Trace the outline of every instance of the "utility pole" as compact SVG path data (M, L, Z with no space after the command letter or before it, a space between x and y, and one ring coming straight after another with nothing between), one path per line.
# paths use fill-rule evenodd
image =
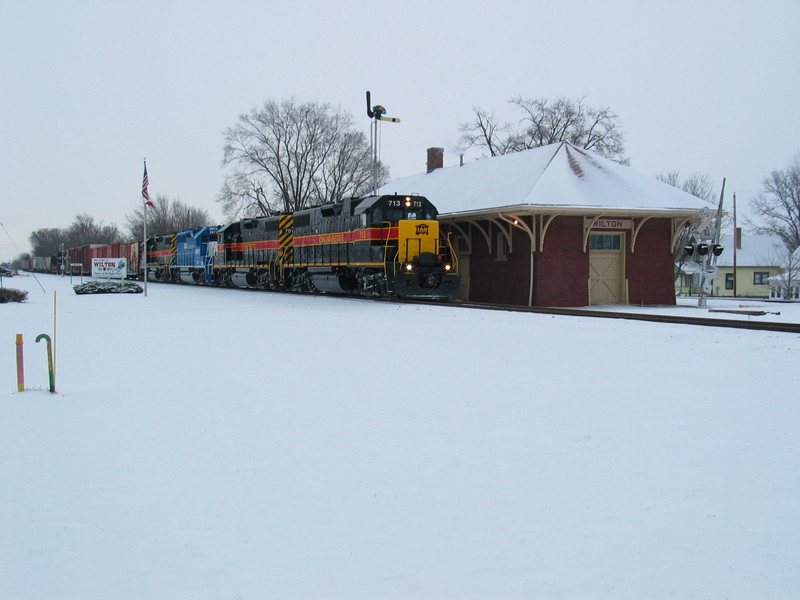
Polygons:
M740 235L737 226L737 218L736 195L734 192L733 197L733 274L733 286L732 291L733 297L737 297L737 251L740 241Z
M143 262L144 296L147 297L147 281L148 277L147 260L147 206L154 206L151 201L148 189L149 183L149 179L146 166L146 159L144 159L144 170L142 188L141 194L143 203L143 244L142 248L143 258Z

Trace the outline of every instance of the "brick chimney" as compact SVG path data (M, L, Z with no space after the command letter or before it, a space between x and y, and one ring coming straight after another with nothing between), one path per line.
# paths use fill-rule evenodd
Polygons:
M434 147L427 149L427 174L435 170L443 167L443 158L444 148Z

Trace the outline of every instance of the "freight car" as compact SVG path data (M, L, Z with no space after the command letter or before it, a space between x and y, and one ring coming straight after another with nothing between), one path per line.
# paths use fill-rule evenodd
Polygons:
M455 255L449 238L442 236L435 207L423 196L384 195L349 199L292 213L237 221L219 229L216 250L213 255L213 280L216 284L247 288L356 294L370 296L394 296L412 298L451 299L457 294L460 280Z
M135 279L139 277L140 266L139 262L140 248L140 242L121 242L106 244L89 244L65 250L64 269L65 273L79 274L90 277L92 273L92 264L94 259L122 258L126 259L127 269L126 278Z
M92 259L103 258L123 258L126 260L127 270L126 279L138 279L140 267L139 262L140 248L141 244L138 242L120 242L94 247L90 249L90 256Z
M59 271L60 260L58 256L35 256L32 257L28 266L28 270L39 273L48 273L57 274Z
M65 266L66 272L85 275L87 276L91 275L92 253L104 245L98 244L88 244L66 250L67 256Z

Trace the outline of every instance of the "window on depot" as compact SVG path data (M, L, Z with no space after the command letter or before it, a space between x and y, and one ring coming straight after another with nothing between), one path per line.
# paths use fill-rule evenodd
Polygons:
M621 247L621 235L611 235L593 234L590 235L589 244L590 250L619 250Z

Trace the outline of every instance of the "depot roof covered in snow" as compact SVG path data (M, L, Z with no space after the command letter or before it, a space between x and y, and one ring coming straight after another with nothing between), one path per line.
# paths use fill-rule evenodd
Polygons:
M486 213L512 207L530 212L556 212L560 213L599 212L606 214L665 212L664 216L692 215L708 205L698 198L630 168L565 142L520 152L483 159L457 166L437 169L431 172L397 179L379 189L381 194L420 194L432 201L442 215L460 216L469 213Z

